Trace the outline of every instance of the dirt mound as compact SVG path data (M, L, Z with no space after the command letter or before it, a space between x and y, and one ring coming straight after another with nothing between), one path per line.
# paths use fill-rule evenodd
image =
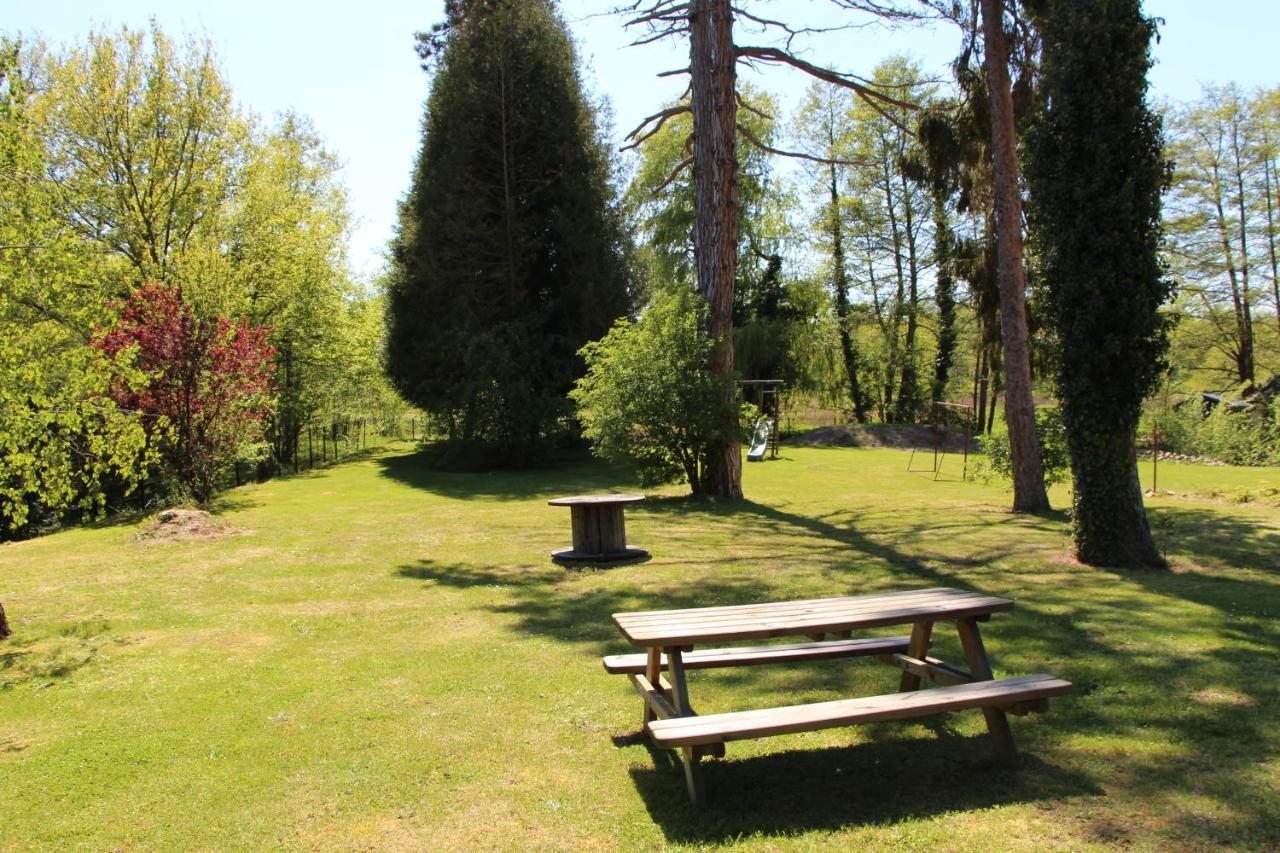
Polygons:
M213 540L244 532L231 526L203 511L186 509L168 509L161 512L145 523L134 537L138 541L168 541Z
M786 438L783 443L796 446L825 447L835 446L852 447L884 447L932 450L935 439L933 429L927 425L874 424L870 425L846 424L826 427L820 427ZM945 431L943 445L946 452L961 452L964 447L964 434L957 431ZM977 450L977 440L971 439L970 452Z

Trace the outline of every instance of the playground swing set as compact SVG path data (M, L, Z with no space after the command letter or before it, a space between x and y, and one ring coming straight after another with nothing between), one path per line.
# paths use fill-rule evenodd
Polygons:
M763 461L767 455L774 460L778 457L778 447L783 380L774 379L770 380L743 380L738 383L743 400L753 404L758 408L761 414L755 425L747 456L747 461Z
M933 480L938 480L947 451L946 438L949 425L962 428L964 434L962 481L967 479L967 464L973 429L973 410L970 404L941 401L935 401L932 405L932 464L930 468L914 469L913 464L917 449L913 447L908 463L908 472L933 473Z

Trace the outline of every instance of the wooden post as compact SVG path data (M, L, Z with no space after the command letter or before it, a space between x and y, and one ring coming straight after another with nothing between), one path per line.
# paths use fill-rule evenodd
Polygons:
M1159 424L1158 420L1153 423L1153 475L1152 494L1156 495L1158 487L1158 462L1160 451L1160 441Z
M976 682L993 680L993 672L976 622L971 619L963 619L956 622L957 627L969 670ZM988 707L983 709L989 731L993 739L995 751L999 761L1009 767L1017 767L1018 761L1016 749L1005 713L1001 709Z

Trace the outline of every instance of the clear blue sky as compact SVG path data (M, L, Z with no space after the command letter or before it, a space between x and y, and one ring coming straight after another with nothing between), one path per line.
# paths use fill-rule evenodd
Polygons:
M224 0L214 3L197 0L0 0L0 29L9 34L37 32L55 45L79 39L92 27L144 26L153 15L171 36L202 30L212 38L239 104L265 117L290 107L310 116L329 147L343 159L355 222L350 256L358 271L371 275L381 267L381 252L391 233L396 201L405 190L419 139L419 123L427 82L413 51L412 33L442 18L442 1L379 0L361 3ZM1280 27L1280 8L1274 0L1147 0L1147 13L1166 19L1152 80L1157 97L1180 99L1195 97L1201 84L1236 81L1247 88L1280 86L1274 51ZM680 45L627 48L632 36L623 30L619 19L603 14L613 3L608 0L562 0L562 9L580 45L589 84L613 103L617 138L664 101L678 96L684 83L654 78L655 72L683 65ZM942 76L959 40L952 29L890 31L872 28L811 38L802 51L812 61L863 74L891 53L907 53ZM758 0L757 5L771 17L813 25L840 21L840 13L826 0ZM789 113L808 82L801 73L773 68L752 81L779 95ZM750 33L739 33L741 43L751 41Z

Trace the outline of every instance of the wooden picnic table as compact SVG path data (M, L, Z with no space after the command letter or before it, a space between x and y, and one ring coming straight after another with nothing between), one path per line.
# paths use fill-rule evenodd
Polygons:
M1070 683L1044 674L996 681L977 625L997 613L1013 609L1013 600L949 587L866 595L742 605L613 614L613 621L626 639L646 652L604 657L606 671L628 675L644 702L643 726L655 746L680 749L689 793L696 807L703 805L704 793L699 763L704 756L723 756L726 741L972 709L982 709L998 757L1007 764L1016 764L1016 752L1006 715L1047 710L1047 698L1070 692ZM901 669L898 694L697 716L690 706L686 670L870 656ZM967 670L928 656L935 622L954 622L967 664ZM805 636L809 642L693 650L699 644ZM910 624L911 632L904 636L853 638L853 630ZM923 679L940 686L918 692Z
M627 546L623 508L626 504L645 500L643 494L608 494L556 498L548 501L550 506L569 506L571 515L573 547L554 550L552 556L553 561L564 564L587 563L613 563L643 559L650 555L646 550Z

